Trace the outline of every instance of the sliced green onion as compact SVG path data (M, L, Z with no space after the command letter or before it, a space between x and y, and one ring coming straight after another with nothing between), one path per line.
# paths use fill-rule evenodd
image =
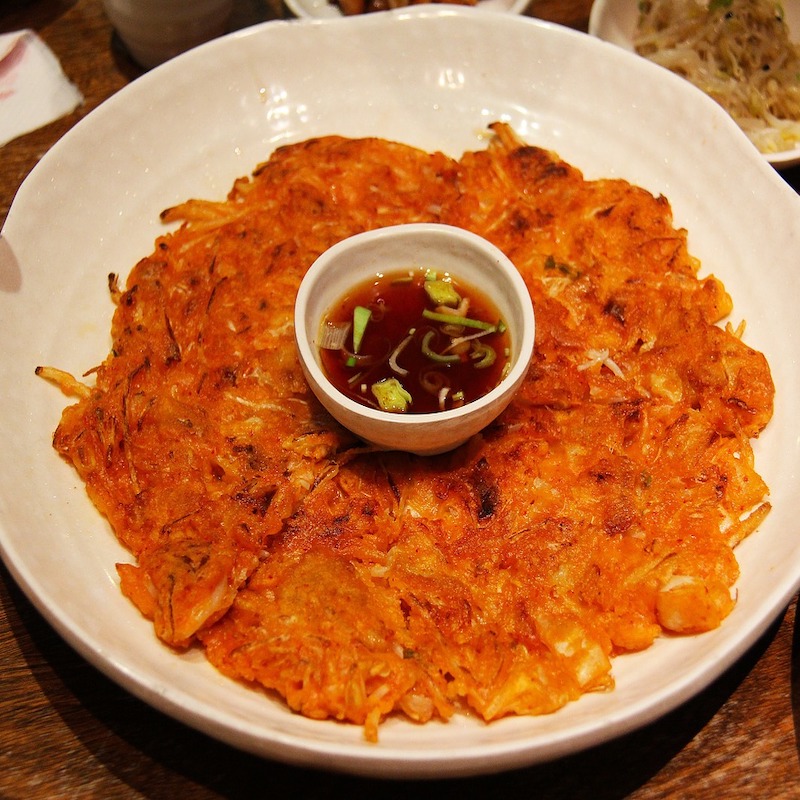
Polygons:
M355 353L359 352L365 330L371 316L370 309L360 306L356 306L353 313L353 348Z
M428 297L434 305L439 306L457 307L461 301L461 297L455 289L451 282L439 279L425 280L424 287L425 291Z
M419 376L419 380L420 384L425 391L432 395L438 395L438 392L445 386L450 386L448 378L435 368L430 368L421 372Z
M473 328L489 331L496 331L497 327L495 324L461 316L446 314L424 309L423 316L428 319L439 322Z
M460 356L456 354L452 354L446 355L437 353L430 348L431 339L436 335L435 331L429 330L423 338L421 345L422 353L429 359L438 363L454 363L460 361Z
M382 410L393 412L405 412L413 399L411 395L396 378L390 378L379 381L371 386L371 390Z
M490 366L496 361L496 351L490 346L482 342L476 342L472 344L473 350L470 357L477 362L473 365L478 369L482 369Z
M358 354L352 353L345 348L344 347L341 351L344 360L345 366L351 367L358 366L362 368L370 366L381 358L374 355L366 354Z

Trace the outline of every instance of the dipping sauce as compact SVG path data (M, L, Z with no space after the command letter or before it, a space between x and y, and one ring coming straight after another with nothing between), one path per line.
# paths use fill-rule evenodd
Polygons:
M324 371L339 391L359 403L393 413L430 413L456 408L479 398L494 389L510 369L511 344L509 331L496 306L485 293L449 274L439 274L431 269L382 273L356 286L328 311L321 323L317 341Z

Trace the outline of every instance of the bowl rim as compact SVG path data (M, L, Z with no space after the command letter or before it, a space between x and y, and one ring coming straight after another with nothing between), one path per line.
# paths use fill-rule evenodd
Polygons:
M315 383L323 390L328 398L350 413L377 423L407 427L435 422L452 421L477 414L501 399L510 391L515 391L527 372L533 355L535 336L535 315L530 293L519 270L502 250L483 237L466 229L443 223L405 223L377 228L351 235L328 248L315 260L304 275L296 296L294 314L294 324L296 348L303 366ZM315 345L309 340L305 323L309 301L318 279L330 262L355 247L384 238L397 237L418 237L422 233L443 238L456 238L493 259L513 290L512 294L519 302L522 319L521 332L512 331L514 349L519 348L509 371L492 390L458 408L435 412L400 414L376 409L353 401L332 384L315 356ZM354 276L353 283L357 283L361 276Z

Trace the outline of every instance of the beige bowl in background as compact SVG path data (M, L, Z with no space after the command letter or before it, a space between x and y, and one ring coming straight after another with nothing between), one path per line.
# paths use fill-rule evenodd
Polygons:
M483 238L462 229L441 224L410 224L384 228L353 236L333 246L315 261L301 283L295 303L295 335L298 353L305 375L314 394L333 417L365 441L385 449L406 451L421 455L431 455L454 449L485 427L504 410L525 378L533 352L535 323L530 295L517 269L501 251ZM512 347L511 370L498 386L482 397L459 408L434 413L416 414L390 413L359 404L338 391L326 378L315 341L321 322L332 305L354 286L380 272L403 270L428 267L439 272L446 272L481 289L494 301L509 329Z
M592 5L588 31L591 35L609 42L631 52L635 52L634 41L640 13L637 3L632 0L595 0ZM780 6L792 40L795 44L800 43L800 0L783 0ZM779 170L787 169L800 164L800 144L788 150L762 154L766 161ZM701 131L693 135L701 135Z
M149 69L183 52L224 33L233 8L233 0L103 0L105 11L117 33L133 59L142 66Z

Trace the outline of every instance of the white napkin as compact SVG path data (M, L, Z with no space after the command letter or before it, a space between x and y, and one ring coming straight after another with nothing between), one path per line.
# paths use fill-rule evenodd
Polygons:
M78 89L66 78L56 57L38 36L31 30L24 30L12 33L0 34L0 146L21 135L36 129L74 110L83 99Z

